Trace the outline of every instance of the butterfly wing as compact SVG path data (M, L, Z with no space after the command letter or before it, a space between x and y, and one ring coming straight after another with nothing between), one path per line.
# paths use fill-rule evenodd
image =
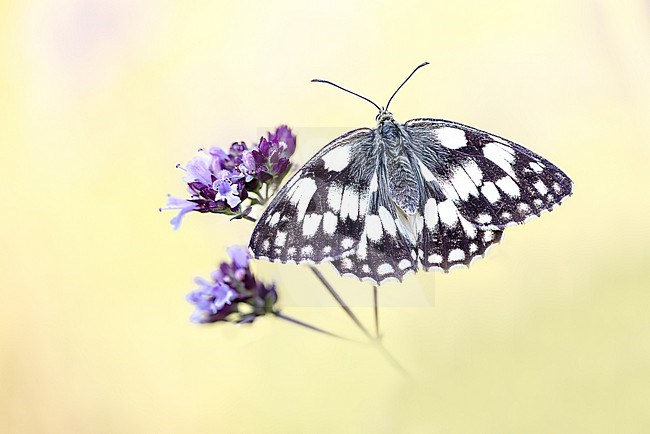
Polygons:
M415 152L419 159L417 164L428 187L441 194L437 207L443 206L443 216L453 219L453 207L467 221L481 229L498 230L521 223L552 209L572 193L573 183L566 174L547 160L533 152L513 142L477 129L449 121L433 119L414 119L404 124L404 128L411 139Z
M284 263L316 263L341 258L353 251L365 226L365 218L368 207L370 181L374 171L373 162L377 161L377 148L373 146L374 134L373 130L365 128L349 132L328 144L305 164L277 193L258 221L251 237L249 247L254 257Z
M483 229L470 222L461 215L453 203L447 199L443 192L430 183L424 183L424 189L423 208L419 211L424 218L422 227L419 232L418 255L424 269L429 271L438 270L447 272L456 266L469 266L474 259L484 256L489 248L500 241L502 234L502 230Z

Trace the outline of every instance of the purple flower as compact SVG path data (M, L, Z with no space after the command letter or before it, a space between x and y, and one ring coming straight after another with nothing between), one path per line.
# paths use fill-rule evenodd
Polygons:
M284 144L285 148L285 152L290 156L294 153L296 144L296 136L294 135L289 127L285 125L280 125L274 133L268 133L267 135L269 142L276 142L280 144Z
M234 265L241 268L248 268L249 264L250 255L249 250L241 246L234 245L227 249L227 253L233 261Z
M238 180L242 178L241 173L221 168L230 164L229 157L224 151L212 147L209 151L199 150L199 154L187 163L184 169L186 173L183 179L191 196L189 199L174 198L174 203L164 209L181 209L181 213L171 222L177 228L183 215L191 211L197 211L203 213L219 213L233 215L242 215L241 202L247 198L247 192L239 185Z
M257 165L252 151L247 150L243 153L241 158L242 162L238 167L239 172L243 175L245 182L250 182L254 180L257 175Z
M224 313L230 313L232 309L230 306L236 296L236 292L224 282L220 280L209 281L199 277L194 280L199 287L187 295L187 301L195 305L195 311L190 318L191 322L201 323L218 321L222 317Z
M210 280L199 278L195 279L198 287L187 296L187 300L195 306L195 311L190 318L191 322L206 323L224 321L240 323L245 322L253 322L256 318L273 312L277 297L274 285L266 285L257 281L249 267L249 254L246 248L238 246L233 246L228 249L228 254L233 262L224 262L220 264L219 268L211 273Z
M211 170L215 173L227 167L229 158L228 154L222 149L218 147L211 147L208 152L212 159L211 166Z
M290 168L290 158L295 149L296 138L287 126L282 125L273 132L266 133L268 138L261 138L259 144L249 149L244 142L234 142L227 151L217 147L199 150L199 154L189 161L184 169L186 173L183 179L191 196L189 199L171 198L166 209L180 209L179 214L170 222L177 229L184 215L192 211L203 213L216 213L230 215L234 218L247 218L253 205L266 203Z
M196 303L198 309L209 311L211 314L215 314L227 304L230 304L235 296L235 292L227 285L221 281L211 282L199 277L197 277L194 282L200 287L189 294L188 297L195 305Z
M212 188L216 191L215 200L225 200L230 208L235 208L241 203L241 199L239 196L239 187L237 183L233 183L232 176L234 174L227 170L221 170L216 176L216 178L212 184Z
M240 158L244 151L248 149L245 143L243 142L236 142L231 144L230 150L230 154L231 158L235 161L239 158Z
M176 209L180 210L178 214L173 218L170 221L175 230L179 228L182 221L183 216L189 212L196 210L199 207L196 203L186 199L180 198L174 196L168 195L167 205L165 208L161 208L161 210Z
M294 154L296 143L296 137L292 133L291 129L284 124L276 129L273 133L267 133L267 138L262 137L257 148L252 151L257 165L264 174L269 178L276 178L279 182L286 174L290 165L289 159Z
M288 169L289 163L289 155L285 146L277 142L272 142L262 137L258 149L252 151L257 164L261 166L262 170L272 177L276 177L285 174Z
M211 170L212 160L208 154L201 152L195 157L189 161L185 167L187 174L183 179L187 182L199 182L204 185L210 185L212 178L212 172Z

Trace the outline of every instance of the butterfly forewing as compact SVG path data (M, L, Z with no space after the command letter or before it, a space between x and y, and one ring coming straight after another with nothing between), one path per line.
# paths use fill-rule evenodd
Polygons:
M502 229L511 225L518 224L553 208L572 193L572 183L566 174L547 160L520 145L471 127L448 121L432 119L414 119L404 124L404 129L413 140L415 149L422 153L423 177L443 192L447 199L451 200L465 219L483 229Z
M358 129L341 136L326 146L305 164L281 189L262 215L254 230L249 246L254 257L279 262L319 262L341 258L355 249L365 225L365 218L368 206L370 181L373 173L373 161L377 158L376 149L373 145L373 134L371 129Z

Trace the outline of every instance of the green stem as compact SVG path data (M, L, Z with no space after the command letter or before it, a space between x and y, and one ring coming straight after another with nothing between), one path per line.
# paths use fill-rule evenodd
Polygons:
M266 204L268 197L266 197L262 196L259 192L255 191L256 192L252 192L257 198L258 204L262 205Z

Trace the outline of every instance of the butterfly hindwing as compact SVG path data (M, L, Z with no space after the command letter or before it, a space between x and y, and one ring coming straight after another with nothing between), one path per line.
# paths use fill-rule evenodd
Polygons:
M420 212L424 217L423 226L419 233L418 247L420 260L424 269L448 271L455 266L469 266L473 259L484 256L489 247L499 242L503 232L499 230L481 229L463 217L454 203L432 185L425 184L425 202Z
M418 165L424 179L451 200L465 219L483 229L499 230L511 225L518 224L553 208L572 193L572 183L566 174L547 160L518 144L471 127L448 121L432 119L416 119L406 122L404 127L412 141L415 152L419 158Z
M279 262L309 262L316 263L343 257L355 248L365 224L365 216L368 205L370 179L374 170L367 163L376 158L376 149L373 145L373 134L371 129L358 129L339 137L326 146L307 162L281 189L259 219L252 235L249 247L254 257Z

